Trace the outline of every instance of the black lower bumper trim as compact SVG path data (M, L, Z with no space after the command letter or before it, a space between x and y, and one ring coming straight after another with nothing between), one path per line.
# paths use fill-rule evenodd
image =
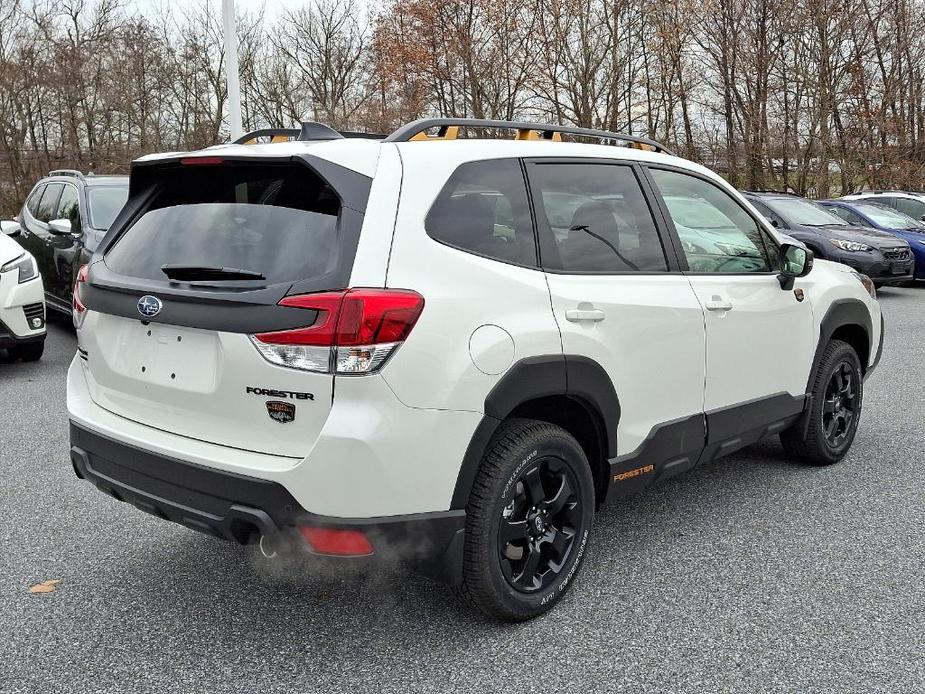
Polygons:
M38 334L19 337L15 334L0 320L0 349L5 349L31 343L40 342L46 339L46 332Z
M451 511L370 518L335 518L310 513L301 507L288 491L279 483L211 468L161 455L111 439L70 422L70 456L76 474L115 498L159 517L214 536L241 543L253 542L264 536L277 548L296 548L310 552L311 548L297 530L297 526L358 530L366 535L377 557L410 561L423 573L438 580L455 584L461 577L462 544L465 522L465 511Z

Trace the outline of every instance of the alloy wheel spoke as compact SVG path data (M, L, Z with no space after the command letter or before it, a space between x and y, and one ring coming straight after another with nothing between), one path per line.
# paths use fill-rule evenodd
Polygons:
M570 544L571 535L566 535L564 531L554 528L550 545L551 549L554 554L557 561L561 562L564 558Z
M508 544L517 541L526 539L527 535L527 520L514 521L506 518L502 518L501 525L499 532L499 538L502 548Z
M531 505L536 506L540 504L545 499L545 493L540 476L539 467L535 467L526 474L523 479Z
M515 581L527 587L533 587L536 583L535 578L541 557L541 550L532 542L527 544L526 553L526 558L520 573L515 577Z
M565 506L568 501L573 495L572 490L566 475L562 475L560 487L553 497L547 501L543 501L543 506L548 513L553 516L559 514Z
M833 396L832 398L828 398L823 401L823 414L831 414L836 411L835 400Z

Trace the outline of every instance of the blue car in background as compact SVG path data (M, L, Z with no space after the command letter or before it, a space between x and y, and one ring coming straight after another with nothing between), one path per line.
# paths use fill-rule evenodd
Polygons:
M818 202L852 225L873 227L893 234L907 241L913 253L915 261L914 279L925 279L925 224L894 209L878 204L864 201L835 199Z

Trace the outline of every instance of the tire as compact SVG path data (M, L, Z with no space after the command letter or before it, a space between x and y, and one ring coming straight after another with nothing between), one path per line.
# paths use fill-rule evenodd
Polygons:
M36 342L32 342L14 346L7 349L12 360L15 361L20 359L24 362L29 362L38 361L42 357L44 350L44 340Z
M847 453L853 443L862 410L863 394L862 368L856 351L848 344L839 340L832 340L825 348L814 377L811 391L812 399L810 407L796 423L780 434L781 442L788 456L810 465L823 466L839 462ZM843 388L838 383L844 383L847 387Z
M553 424L529 419L513 419L503 422L494 436L481 462L468 502L463 567L463 582L453 590L463 602L492 618L505 621L525 621L548 611L559 601L579 569L585 553L595 508L594 484L590 466L580 445L567 431ZM511 539L502 545L501 532Z

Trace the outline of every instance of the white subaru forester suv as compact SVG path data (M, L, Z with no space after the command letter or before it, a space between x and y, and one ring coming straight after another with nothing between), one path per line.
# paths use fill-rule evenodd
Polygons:
M68 375L71 457L76 473L111 495L165 519L239 543L258 542L267 556L282 551L398 559L451 586L462 599L497 619L524 620L547 610L559 600L582 564L596 507L776 433L789 456L818 466L837 462L849 451L859 422L864 379L879 361L883 323L871 283L845 266L814 260L806 249L779 241L761 216L719 176L640 137L550 125L441 119L412 122L384 139L345 137L319 124L306 124L285 143L223 145L198 152L146 156L132 165L129 200L77 282L74 305L79 347Z

